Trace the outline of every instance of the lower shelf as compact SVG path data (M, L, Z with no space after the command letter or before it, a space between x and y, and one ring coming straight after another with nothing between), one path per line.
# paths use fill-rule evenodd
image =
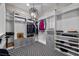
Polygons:
M79 53L76 52L72 50L59 46L57 46L56 49L59 50L59 51L64 53L65 54L76 56L79 56ZM61 47L63 50L63 51L60 49Z
M69 53L63 52L59 49L57 48L56 48L54 49L58 51L59 51L59 52L67 55L68 56L75 56Z

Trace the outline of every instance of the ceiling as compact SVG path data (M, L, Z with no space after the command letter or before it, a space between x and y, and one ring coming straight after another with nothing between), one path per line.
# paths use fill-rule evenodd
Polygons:
M30 6L25 5L28 3L9 3L12 5L16 6L16 7L21 9L27 12L29 12L29 9L34 6L38 11L39 12L39 16L44 13L48 11L50 11L54 9L58 9L62 8L71 4L72 3L30 3Z

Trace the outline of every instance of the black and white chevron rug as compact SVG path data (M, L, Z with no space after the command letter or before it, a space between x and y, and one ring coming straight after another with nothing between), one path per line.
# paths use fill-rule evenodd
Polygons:
M14 49L12 49L8 50L10 55L13 56L67 56L61 53L56 50L49 48L45 45L42 44L38 42L37 42L32 45L18 48Z

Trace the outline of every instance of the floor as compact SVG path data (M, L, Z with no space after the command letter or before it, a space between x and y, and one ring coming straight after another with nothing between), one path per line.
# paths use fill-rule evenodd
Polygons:
M24 47L16 48L17 49L12 49L8 50L10 55L13 56L67 56L53 49L49 48L45 45L42 44L38 42L36 42L32 44L32 45Z

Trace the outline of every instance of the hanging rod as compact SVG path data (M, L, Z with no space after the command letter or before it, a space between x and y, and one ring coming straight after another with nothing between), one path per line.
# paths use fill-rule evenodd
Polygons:
M25 19L26 22L26 18L21 17L17 16L14 17L18 18Z

